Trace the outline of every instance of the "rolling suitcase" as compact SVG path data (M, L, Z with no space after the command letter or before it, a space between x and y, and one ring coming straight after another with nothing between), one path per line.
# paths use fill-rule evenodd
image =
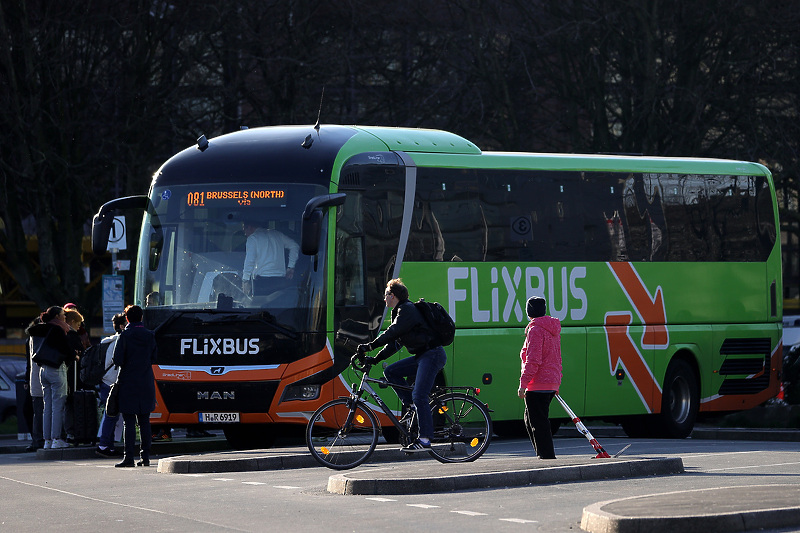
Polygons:
M74 444L88 444L95 445L98 439L98 393L94 390L84 390L73 390L71 405L69 406L72 422L71 432ZM74 365L74 371L77 376L77 365ZM75 383L78 383L77 377Z

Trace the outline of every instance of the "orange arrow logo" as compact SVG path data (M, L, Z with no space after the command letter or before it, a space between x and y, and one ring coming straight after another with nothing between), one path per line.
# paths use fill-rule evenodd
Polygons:
M623 367L636 391L649 413L660 412L662 391L642 352L630 336L630 327L633 321L633 315L630 311L608 312L604 320L607 340L611 375L615 374L619 365ZM612 262L608 265L644 327L641 339L641 349L663 349L669 346L669 336L666 324L666 314L661 286L656 287L655 296L651 295L640 276L631 263L623 262Z
M605 315L605 328L608 346L610 369L612 376L616 373L618 366L622 365L633 386L649 413L660 411L661 399L661 389L654 377L641 352L630 336L630 325L632 321L632 314L628 312L610 312Z
M651 296L644 283L630 262L613 262L608 265L640 319L645 326L642 338L642 348L667 348L669 344L669 337L666 325L666 313L663 301L663 294L660 285L656 289L655 296Z

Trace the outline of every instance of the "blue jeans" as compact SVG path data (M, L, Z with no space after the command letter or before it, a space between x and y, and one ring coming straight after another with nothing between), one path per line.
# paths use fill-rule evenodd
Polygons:
M44 394L43 399L44 403L43 420L42 424L43 428L43 436L45 440L51 440L60 439L63 427L67 389L67 383L66 366L62 364L57 368L46 366L42 366L40 370L40 378L42 385Z
M440 346L415 356L406 358L389 365L384 371L384 376L390 384L408 386L407 378L415 376L413 388L411 392L407 390L395 388L396 393L404 405L414 404L417 410L420 432L420 437L433 438L433 421L428 398L438 372L444 367L447 358L444 349Z
M119 417L119 415L112 417L107 416L104 409L103 415L100 426L99 439L98 443L100 447L113 448L115 440L114 438L115 430ZM100 396L101 404L105 406L109 393L111 387L104 382L101 382L99 386L100 390Z

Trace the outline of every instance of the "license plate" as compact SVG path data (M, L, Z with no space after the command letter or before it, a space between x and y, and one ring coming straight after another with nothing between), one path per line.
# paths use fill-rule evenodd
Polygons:
M239 413L199 413L199 423L237 423L240 421L239 417Z

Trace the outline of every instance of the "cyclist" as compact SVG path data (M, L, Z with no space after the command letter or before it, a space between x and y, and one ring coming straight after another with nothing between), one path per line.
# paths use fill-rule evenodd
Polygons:
M433 435L433 419L428 404L428 398L434 383L436 376L446 363L446 354L442 346L438 344L419 311L409 299L408 289L399 278L388 281L384 297L386 305L391 309L392 324L371 343L359 345L357 349L359 354L371 351L379 347L384 347L375 357L365 357L361 359L366 363L373 365L388 358L404 346L413 355L389 365L384 371L384 376L391 385L409 386L407 378L415 376L412 392L394 387L403 404L403 413L409 413L413 405L416 409L419 423L419 438L401 450L407 452L417 452L430 450L430 440Z

